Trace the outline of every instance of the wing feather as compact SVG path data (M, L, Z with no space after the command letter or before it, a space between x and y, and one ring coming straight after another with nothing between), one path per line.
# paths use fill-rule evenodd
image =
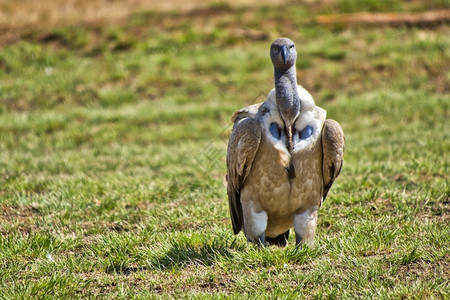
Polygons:
M341 170L343 163L343 159L345 139L344 133L339 123L331 119L325 120L322 132L323 158L323 168L322 166L324 188L323 189L323 201L324 201L334 181L338 176Z
M243 221L243 217L242 208L240 200L240 190L250 172L254 158L259 147L261 136L261 127L259 121L247 112L240 110L232 117L235 122L229 141L227 152L227 191L229 202L230 213L232 221L234 234L237 234L242 229Z

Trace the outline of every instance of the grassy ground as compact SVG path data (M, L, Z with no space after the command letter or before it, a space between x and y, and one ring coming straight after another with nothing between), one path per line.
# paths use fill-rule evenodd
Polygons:
M430 28L382 27L326 28L313 23L317 13L361 11L419 11L449 7L447 1L340 1L291 7L266 5L234 7L219 3L191 12L139 12L116 24L95 23L19 31L19 37L0 46L0 298L76 298L83 297L134 298L169 297L297 298L448 299L450 295L450 189L449 185L450 121L450 25L441 23ZM297 43L299 80L314 96L317 104L328 110L328 117L338 120L346 133L345 167L320 211L315 246L294 248L292 235L289 247L259 249L247 244L243 235L233 236L228 211L224 180L226 146L232 112L249 103L262 101L274 83L268 48L270 42L278 36L289 36Z

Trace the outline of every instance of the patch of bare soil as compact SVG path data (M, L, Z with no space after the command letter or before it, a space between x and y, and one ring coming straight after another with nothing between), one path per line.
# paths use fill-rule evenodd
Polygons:
M208 16L221 13L228 8L233 8L245 6L258 6L266 4L274 5L286 2L286 0L262 0L258 1L252 0L223 0L219 2L195 0L168 0L164 1L146 0L129 0L125 1L111 0L68 0L64 1L58 0L37 1L31 0L0 0L0 46L10 44L20 40L20 35L30 30L43 29L48 29L59 26L86 24L96 25L105 24L114 24L121 23L131 15L139 11L151 11L157 13L166 14L172 12L177 12L193 17L192 13L199 18L197 11L202 11L207 12Z
M440 260L435 262L431 262L424 260L420 259L412 263L400 266L396 277L404 281L405 277L409 281L416 281L417 279L428 280L432 280L440 275L444 275L448 278L450 274L450 265L449 263L450 255L446 255Z
M0 224L8 224L15 228L20 232L25 233L30 233L36 230L37 226L35 223L35 218L40 215L40 209L39 204L33 204L21 206L10 206L6 204L0 204ZM7 233L8 229L1 225L0 230L0 234Z
M258 1L252 0L228 0L216 2L197 0L167 0L163 1L147 0L129 0L125 1L111 0L49 0L45 1L25 0L0 0L0 27L7 27L11 28L27 26L43 26L48 27L56 24L79 23L98 21L112 22L112 21L123 18L134 12L141 10L149 10L159 12L168 12L172 11L185 12L192 10L213 6L215 2L221 5L216 4L217 10L227 5L232 6L243 6L267 4L278 4L286 1L283 0L262 0Z

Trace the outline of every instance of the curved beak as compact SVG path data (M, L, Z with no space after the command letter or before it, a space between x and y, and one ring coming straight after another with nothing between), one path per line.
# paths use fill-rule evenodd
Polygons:
M289 51L287 47L288 46L283 45L281 48L281 55L283 59L285 65L286 65L289 53Z

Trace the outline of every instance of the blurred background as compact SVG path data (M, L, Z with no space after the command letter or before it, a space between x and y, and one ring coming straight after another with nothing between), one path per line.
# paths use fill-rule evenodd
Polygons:
M40 298L50 290L57 297L86 297L105 292L112 297L161 293L250 294L270 293L274 297L289 295L349 297L368 294L375 298L445 298L448 293L449 229L450 77L450 4L449 0L386 0L222 1L174 0L156 1L74 0L64 1L0 0L0 231L2 238L0 245L0 298L8 298L21 292ZM263 101L273 86L273 72L268 50L272 40L285 35L297 43L297 79L314 97L316 104L326 109L329 117L338 121L347 135L344 167L319 214L316 248L293 253L274 250L261 253L248 250L243 235L232 237L224 182L226 149L232 113L246 105ZM267 261L278 278L272 281L266 271Z

